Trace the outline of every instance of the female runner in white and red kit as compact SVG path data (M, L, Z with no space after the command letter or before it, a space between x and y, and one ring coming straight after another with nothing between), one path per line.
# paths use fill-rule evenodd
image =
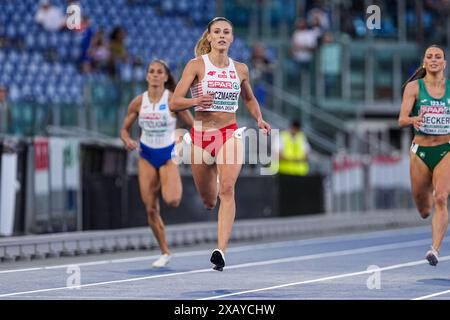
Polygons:
M196 58L189 61L175 90L170 105L171 111L179 111L195 106L195 117L194 126L191 130L191 138L193 142L191 152L191 168L196 187L207 209L214 209L219 196L220 202L218 217L218 241L217 248L212 253L210 260L213 264L215 270L222 271L225 264L225 253L235 218L235 200L234 196L235 184L240 172L243 160L243 145L241 137L242 130L237 128L236 115L240 94L250 113L256 121L259 128L270 134L270 125L263 120L259 105L252 91L249 81L249 71L246 65L233 60L228 55L229 48L233 41L233 28L230 21L222 17L217 17L210 22L195 48ZM185 98L189 89L191 89L192 98Z

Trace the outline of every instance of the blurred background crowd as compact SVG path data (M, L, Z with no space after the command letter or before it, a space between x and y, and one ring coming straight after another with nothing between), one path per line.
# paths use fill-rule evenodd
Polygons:
M0 136L2 140L32 138L37 136L66 135L88 138L116 139L130 99L146 89L145 75L148 63L154 58L164 59L178 79L185 64L194 57L194 47L209 21L216 16L224 16L233 22L235 39L229 55L236 60L247 63L250 69L252 86L267 121L280 130L292 130L292 124L304 134L309 168L303 175L319 175L324 178L326 210L346 210L411 206L408 175L404 162L412 135L410 130L398 130L397 121L402 92L401 85L420 64L426 46L435 43L448 49L450 42L450 0L121 0L0 0ZM78 4L81 14L80 29L67 29L67 7ZM376 4L380 9L380 29L368 30L366 22L371 15L366 8ZM256 127L245 108L239 108L238 120L241 126ZM247 164L242 171L249 175L257 175L257 166ZM134 137L138 136L138 128L134 128Z

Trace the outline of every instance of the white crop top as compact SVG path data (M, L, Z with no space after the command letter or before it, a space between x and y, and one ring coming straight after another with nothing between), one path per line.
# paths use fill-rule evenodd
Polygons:
M238 108L239 95L241 90L240 85L240 80L233 61L230 57L229 60L229 66L225 68L218 68L212 64L207 54L202 56L205 66L205 73L203 79L191 87L191 97L196 98L210 93L214 93L214 100L212 105L208 108L204 108L199 106L195 106L195 111L207 111L214 112L212 111L235 113Z
M140 141L147 146L153 148L161 148L166 147L174 143L175 138L176 120L172 115L169 109L168 99L169 95L169 91L166 89L158 103L151 103L148 97L148 91L144 92L142 97L142 101L139 114L139 125L142 130Z

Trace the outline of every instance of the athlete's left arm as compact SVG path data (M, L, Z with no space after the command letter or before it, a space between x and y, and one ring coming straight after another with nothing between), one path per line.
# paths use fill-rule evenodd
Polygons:
M256 120L260 129L262 129L270 134L271 128L269 124L263 120L262 115L259 104L256 98L253 93L250 83L249 78L249 69L245 64L236 62L236 66L241 82L241 95L246 106L250 113Z

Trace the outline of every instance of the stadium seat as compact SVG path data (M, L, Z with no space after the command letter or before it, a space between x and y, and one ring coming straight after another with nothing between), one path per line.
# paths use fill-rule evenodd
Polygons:
M14 99L21 99L31 95L42 102L72 99L80 102L83 83L86 79L81 75L77 65L81 52L81 43L84 33L67 31L55 32L45 32L34 20L34 16L39 6L39 2L34 0L8 1L0 0L0 34L11 40L21 40L24 48L1 48L0 53L0 84L14 84L12 95ZM103 27L107 40L114 26L122 26L126 31L126 47L130 57L144 61L144 66L135 68L131 63L121 66L119 73L122 81L144 81L147 63L154 58L164 59L172 69L180 67L193 57L193 50L195 43L202 34L206 22L214 16L215 4L207 0L136 0L132 1L120 0L107 2L102 0L80 0L84 13L91 18L94 28ZM249 56L246 44L238 42L235 52L240 56ZM62 0L51 0L53 4L65 10L68 1ZM25 95L20 93L20 85L31 86L31 92L27 86ZM194 23L193 25L186 25L186 18ZM51 96L54 92L58 94L55 98ZM162 11L163 17L157 14ZM46 61L50 58L55 62ZM101 80L107 77L103 74Z

